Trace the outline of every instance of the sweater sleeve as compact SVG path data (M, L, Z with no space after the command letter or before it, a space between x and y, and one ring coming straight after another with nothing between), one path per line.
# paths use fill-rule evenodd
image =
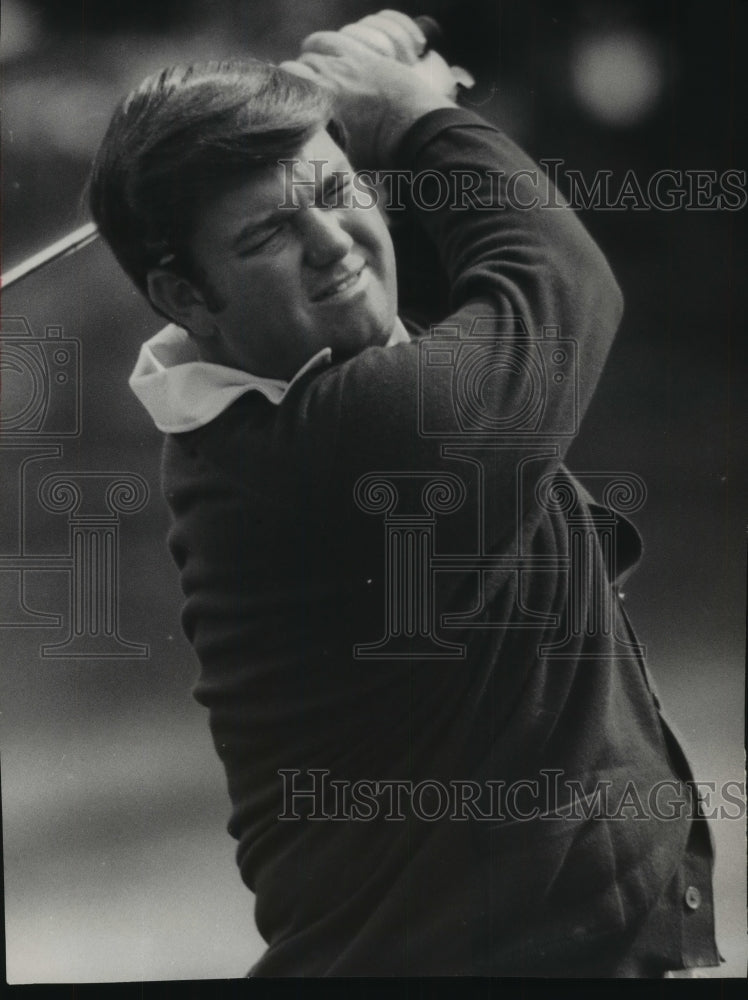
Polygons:
M437 472L451 467L446 446L469 446L473 460L481 464L493 508L494 543L516 508L516 471L524 456L533 459L527 486L563 458L594 391L620 319L623 298L604 256L539 168L506 135L463 109L444 109L427 114L412 127L401 142L397 167L412 172L412 211L436 247L448 278L451 311L436 328L410 343L388 348L371 348L322 374L314 384L308 412L335 399L338 468L375 472Z
M541 169L504 134L475 115L459 108L435 111L416 122L402 141L398 157L416 183L411 205L421 225L438 248L449 279L452 308L456 311L476 300L483 300L491 315L522 316L531 335L544 324L560 325L566 334L584 342L592 338L605 354L620 320L623 299L603 254ZM595 365L585 381L591 395L603 363ZM448 318L447 322L460 322L462 317Z

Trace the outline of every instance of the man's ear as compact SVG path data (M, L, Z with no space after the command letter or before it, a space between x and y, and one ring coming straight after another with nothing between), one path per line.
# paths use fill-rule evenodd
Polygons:
M215 325L211 320L204 298L188 280L165 268L154 268L147 274L147 285L149 298L156 308L198 338L215 336Z

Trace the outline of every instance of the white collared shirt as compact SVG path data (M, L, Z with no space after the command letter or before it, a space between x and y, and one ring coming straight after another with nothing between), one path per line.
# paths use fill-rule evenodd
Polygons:
M141 346L137 362L129 381L130 387L151 416L158 429L165 433L181 433L193 430L210 422L242 395L250 391L259 391L274 405L280 404L291 386L310 369L330 364L332 359L331 348L324 348L311 357L288 382L256 376L246 371L201 360L195 340L184 329L174 324L169 324ZM411 340L399 318L385 347Z

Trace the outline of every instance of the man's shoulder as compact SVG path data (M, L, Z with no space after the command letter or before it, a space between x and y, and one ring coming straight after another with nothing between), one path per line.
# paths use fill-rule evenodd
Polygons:
M280 405L272 403L259 393L249 392L241 396L208 423L188 432L165 435L162 453L162 487L169 500L177 494L200 493L204 497L230 495L283 505L286 498L299 496L299 489L309 490L311 483L327 476L331 443L330 435L335 420L327 420L328 435L318 426L321 421L309 418L307 395L316 373L310 372Z

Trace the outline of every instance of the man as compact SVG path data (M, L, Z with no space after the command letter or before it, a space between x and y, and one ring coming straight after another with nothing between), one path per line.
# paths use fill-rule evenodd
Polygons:
M422 34L411 19L386 11L337 33L315 33L286 67L220 64L167 71L146 81L118 110L98 155L92 179L93 216L123 266L170 325L143 347L131 384L166 436L163 487L175 519L169 540L186 595L183 624L202 664L195 697L208 708L216 747L226 769L241 876L256 896L256 921L268 947L253 976L464 975L662 976L668 970L719 964L713 934L710 838L687 786L691 773L660 709L617 595L616 580L638 559L638 537L627 521L598 506L561 461L598 380L621 314L621 294L600 251L535 166L507 137L446 97L445 65L433 57L424 72ZM398 295L393 244L374 189L360 182L341 144L359 169L408 172L410 229L393 214L402 259L417 257L425 237L439 255L427 330L414 325Z

